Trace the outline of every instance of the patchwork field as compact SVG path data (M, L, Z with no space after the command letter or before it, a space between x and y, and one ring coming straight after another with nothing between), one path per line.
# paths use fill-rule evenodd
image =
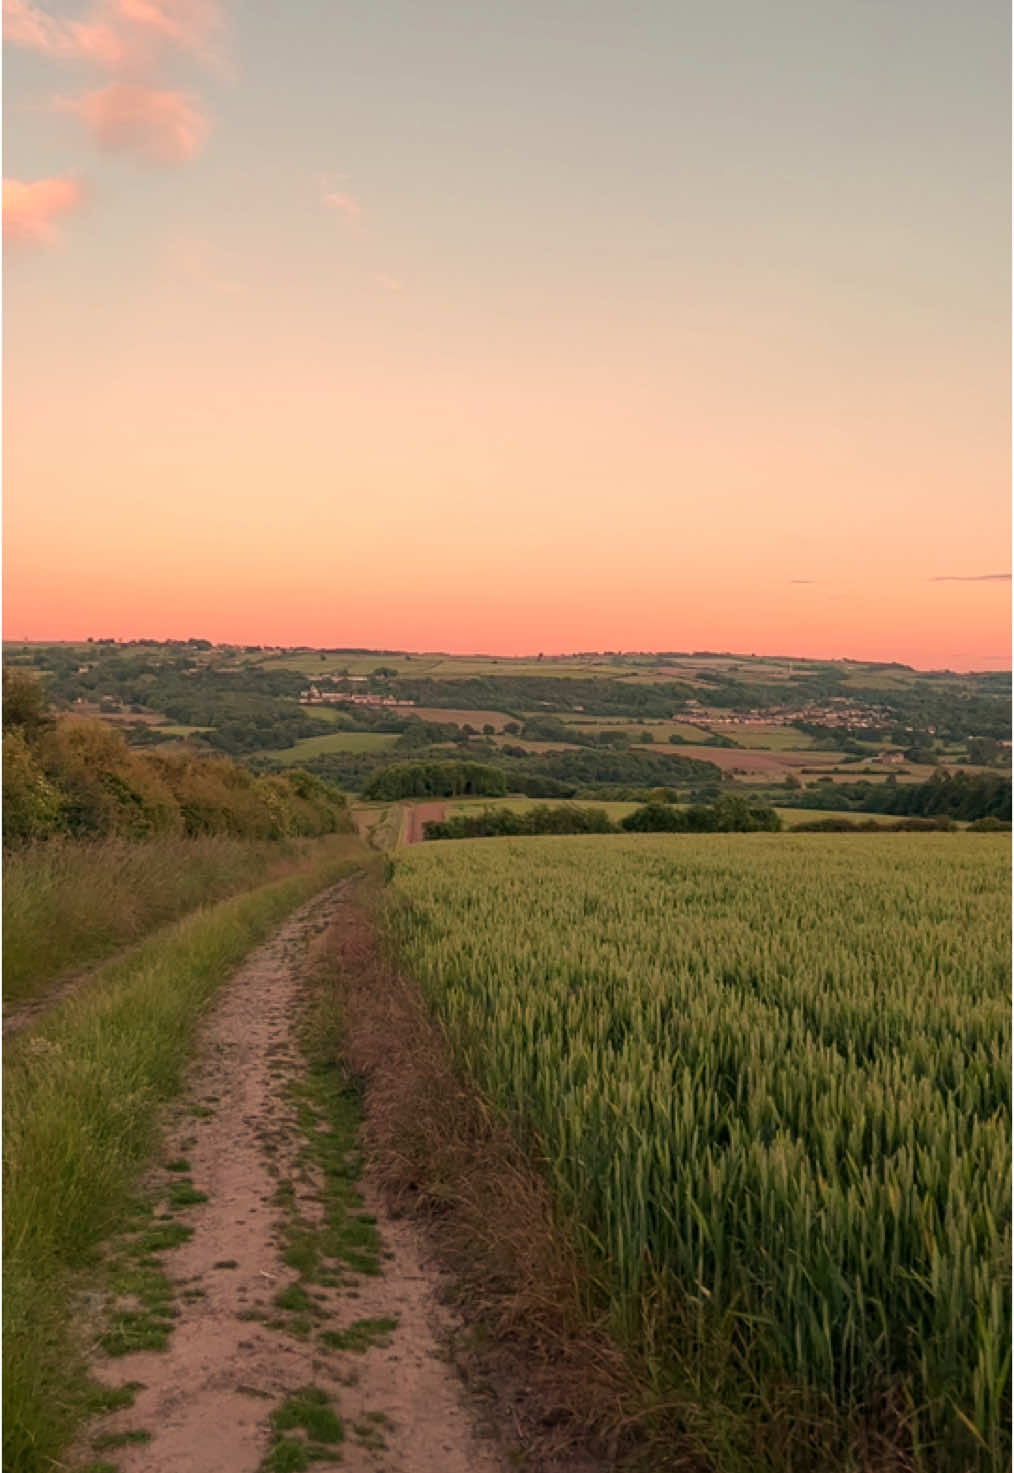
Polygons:
M500 711L481 709L455 708L445 708L418 706L411 708L410 714L424 721L460 725L469 725L481 732L485 725L491 725L498 732L514 718Z
M837 837L780 835L492 840L421 845L397 858L392 926L405 963L422 982L465 1067L542 1158L615 1333L645 1356L655 1382L674 1398L692 1398L700 1444L712 1454L732 1447L754 1467L774 1445L793 1467L843 1466L858 1435L871 1447L932 1450L932 1468L957 1473L1005 1467L1009 1343L1010 1179L1009 841L952 834Z
M374 732L338 731L321 736L305 738L290 747L265 754L285 766L298 765L319 756L335 753L352 753L381 751L390 746L397 740L397 734Z

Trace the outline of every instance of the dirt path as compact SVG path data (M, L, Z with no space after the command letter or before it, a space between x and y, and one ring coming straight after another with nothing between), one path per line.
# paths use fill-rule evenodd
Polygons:
M326 1101L340 1096L343 1082L334 1071L317 1097L296 1032L306 1003L307 951L347 902L349 880L302 908L230 981L205 1024L190 1087L190 1111L173 1124L166 1143L166 1161L208 1198L179 1216L193 1230L190 1239L162 1255L164 1270L177 1288L174 1325L165 1350L145 1350L97 1362L95 1373L110 1386L141 1383L133 1405L88 1426L91 1456L113 1456L122 1473L238 1473L308 1467L310 1456L330 1457L352 1473L502 1473L504 1465L489 1443L477 1437L458 1380L438 1348L448 1320L438 1301L439 1284L409 1223L390 1220L365 1182L366 1213L355 1185L354 1151L344 1151L341 1118L325 1118Z
M407 823L405 827L405 843L412 844L423 842L424 838L423 824L431 821L438 822L444 819L447 805L443 801L413 805L409 810Z

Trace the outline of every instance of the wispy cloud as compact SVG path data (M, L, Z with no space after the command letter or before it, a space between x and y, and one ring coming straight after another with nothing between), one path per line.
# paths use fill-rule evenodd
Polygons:
M348 193L331 189L326 185L321 185L320 201L322 205L343 215L353 223L358 225L361 221L362 215L362 208L358 200Z
M224 24L220 0L97 0L80 20L55 16L26 0L3 0L4 41L58 60L85 61L113 71L124 69L143 71L153 68L162 52L174 47L209 63L217 62Z
M12 178L3 180L2 199L3 231L6 243L18 246L47 246L59 238L55 222L80 208L84 199L84 191L79 181L69 176L26 182Z
M3 38L5 42L40 53L54 59L89 61L105 67L115 68L125 61L127 53L126 41L109 22L96 13L84 20L72 20L52 16L24 0L3 0Z
M976 575L942 575L931 577L928 581L938 582L943 581L971 582L992 581L1011 581L1012 574L1008 573L996 573Z
M181 53L209 64L220 64L224 19L223 0L92 0L77 18L51 13L30 0L3 0L4 40L55 61L83 63L113 79L106 85L52 101L53 108L78 118L100 150L128 155L143 163L170 166L186 163L200 152L211 128L208 113L201 102L189 92L166 86L165 67L172 53Z
M223 11L217 0L115 0L114 8L123 24L164 45L176 47L210 63L219 60L219 48L224 29Z
M58 99L56 107L81 117L96 144L105 151L128 153L143 162L159 165L176 165L186 162L199 152L207 138L210 124L198 101L183 91L160 91L143 85L116 83L74 99Z
M374 278L375 282L385 290L396 294L404 290L404 282L398 277L385 273L375 273Z
M796 578L788 580L791 585L813 585L817 580L809 579L803 579Z

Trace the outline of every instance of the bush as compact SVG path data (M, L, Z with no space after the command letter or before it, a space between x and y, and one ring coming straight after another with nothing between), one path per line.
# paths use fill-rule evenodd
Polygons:
M325 781L297 769L282 775L259 778L229 758L139 750L129 747L122 733L99 721L69 717L53 720L40 711L35 684L4 674L5 699L3 753L6 804L4 842L8 847L60 834L78 838L117 837L134 840L165 836L230 835L251 838L310 836L352 829L343 794Z

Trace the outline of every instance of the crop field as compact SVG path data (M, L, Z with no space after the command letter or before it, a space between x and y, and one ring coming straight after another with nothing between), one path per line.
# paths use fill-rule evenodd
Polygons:
M441 724L470 725L478 731L482 730L485 725L492 725L497 732L513 719L510 715L499 711L482 709L427 707L417 706L403 709L398 714L415 716L421 720Z
M392 745L397 739L397 734L376 732L337 731L319 736L302 739L290 747L267 753L284 766L298 765L314 757L335 753L377 752Z
M776 751L811 751L814 745L813 737L792 728L773 724L752 726L716 722L711 723L715 732L728 736L743 748Z
M862 1449L897 1447L904 1466L999 1473L1009 1455L1010 1183L1009 839L948 834L837 837L757 834L739 836L506 839L424 844L398 857L389 926L404 963L419 979L464 1067L545 1165L560 1212L590 1268L590 1295L617 1335L645 1360L659 1393L688 1408L686 1422L705 1451L743 1467L871 1467Z

